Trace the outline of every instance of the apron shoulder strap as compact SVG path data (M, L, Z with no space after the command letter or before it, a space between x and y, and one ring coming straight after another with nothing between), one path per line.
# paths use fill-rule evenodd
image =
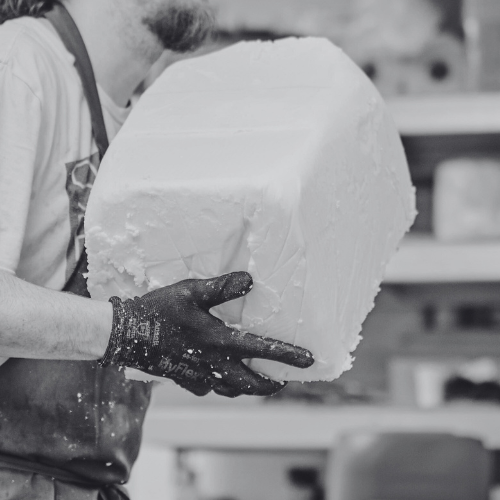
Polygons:
M65 7L60 3L56 1L52 9L44 15L52 24L58 33L67 49L75 58L75 66L81 79L85 96L90 110L93 133L99 152L101 160L109 145L100 101L94 74L90 59L83 40L79 31L73 19Z
M93 135L99 151L101 161L109 145L102 109L92 64L83 40L77 26L68 11L60 2L56 0L52 9L44 15L53 25L65 46L75 59L75 67L80 77L85 97L90 111ZM87 255L84 248L73 272L62 290L83 296L90 297L84 276L87 271ZM83 217L80 224L84 225Z

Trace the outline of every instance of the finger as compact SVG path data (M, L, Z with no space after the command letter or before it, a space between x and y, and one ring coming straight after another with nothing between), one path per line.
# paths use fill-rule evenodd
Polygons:
M212 389L215 394L225 397L234 399L235 398L242 395L241 391L238 390L224 383L225 382L214 382Z
M208 310L213 307L241 297L249 293L253 286L253 281L251 275L245 272L236 272L227 274L212 279L204 280L198 280L197 287L201 296L200 299L201 305Z
M236 392L247 395L270 396L278 392L285 387L286 383L274 381L255 372L242 363L227 362L224 367L224 374L222 377L222 381Z
M209 384L205 383L200 383L194 384L189 382L185 380L181 380L173 379L174 382L182 388L188 391L196 396L201 397L205 396L211 392L213 388Z
M307 368L313 365L315 360L313 354L308 350L301 347L297 346L270 338L266 338L255 336L251 334L247 334L246 339L247 346L250 347L246 357L258 358L276 361L295 367L303 369Z
M199 382L194 382L187 379L173 379L174 382L181 387L186 390L197 396L201 397L205 396L210 393L212 389L211 384L207 381Z
M210 382L213 392L218 395L223 396L229 398L235 398L242 395L242 392L236 388L231 386L224 381L224 376L227 376L228 372L224 370L217 371L216 369L212 368L212 372Z
M167 374L159 370L143 370L146 374L154 376L158 378L162 377L162 378L166 379L171 380L181 387L191 392L197 396L204 396L209 393L212 389L209 380L208 376L203 379L194 380L184 377L167 376Z
M293 366L299 368L309 368L314 362L314 358L312 354L309 350L287 343L274 339L261 337L250 333L237 330L226 325L223 321L208 313L200 312L199 318L190 318L198 323L198 328L205 333L203 341L212 347L216 347L237 356L241 359L252 358L258 358L272 360ZM251 276L246 273L232 273L237 274ZM206 282L211 280L203 280Z
M194 360L192 355L188 352L183 356L168 358L163 357L157 366L152 366L146 371L153 375L173 380L176 384L198 396L203 396L207 394L211 391L211 380L210 369L208 365L200 359Z
M276 361L299 368L309 368L314 362L314 358L311 352L306 349L274 339L261 337L253 334L229 328L220 320L212 316L210 320L212 324L210 331L216 334L221 346L233 355L237 356L241 359L254 358L258 358Z

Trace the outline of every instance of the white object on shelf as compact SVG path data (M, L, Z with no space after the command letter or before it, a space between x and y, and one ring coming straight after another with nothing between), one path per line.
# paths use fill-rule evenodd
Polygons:
M387 103L401 134L406 136L419 135L471 134L492 133L500 133L500 93L496 92L489 93L471 93L393 98L388 99Z
M440 242L431 237L423 237L409 236L404 239L400 249L390 262L386 272L385 283L415 283L438 282L487 282L500 280L500 240L485 242L449 243Z
M500 239L500 161L492 158L452 158L441 163L436 167L434 178L433 203L433 229L437 239L444 241L469 241L481 239Z

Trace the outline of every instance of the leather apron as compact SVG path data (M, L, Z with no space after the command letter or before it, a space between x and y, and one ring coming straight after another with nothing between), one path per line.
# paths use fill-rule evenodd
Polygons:
M88 486L122 484L127 481L140 447L142 425L150 399L151 384L126 380L123 371L116 367L99 368L97 362L77 361L53 361L22 359L10 359L0 367L0 468L9 465L15 470L23 470L23 464L28 464L27 469L43 475L43 467L47 468L47 475ZM107 145L107 137L98 141L98 136L102 137L104 124L100 104L96 118L95 102L97 91L87 52L81 55L82 37L71 41L77 46L76 65L80 73L93 119L93 131L102 155ZM55 19L47 15L61 35L61 26L68 31L70 37L80 37L76 26L63 6L57 3L51 14ZM82 273L86 272L87 262L85 252L64 290L89 297ZM90 92L84 78L89 79L88 71L94 87ZM81 63L85 55L88 59Z

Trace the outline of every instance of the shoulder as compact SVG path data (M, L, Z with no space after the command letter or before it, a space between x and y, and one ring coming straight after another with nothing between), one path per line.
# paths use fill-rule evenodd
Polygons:
M59 38L47 20L23 17L15 20L8 21L0 25L0 70L7 71L14 78L24 83L39 99L43 98L44 87L54 86L61 73L73 71L73 57L67 51Z
M72 62L72 56L68 53L49 21L43 18L22 17L20 18L8 21L0 25L0 63L7 64L15 62L17 60L29 60L35 58L45 60L62 59L68 62Z

